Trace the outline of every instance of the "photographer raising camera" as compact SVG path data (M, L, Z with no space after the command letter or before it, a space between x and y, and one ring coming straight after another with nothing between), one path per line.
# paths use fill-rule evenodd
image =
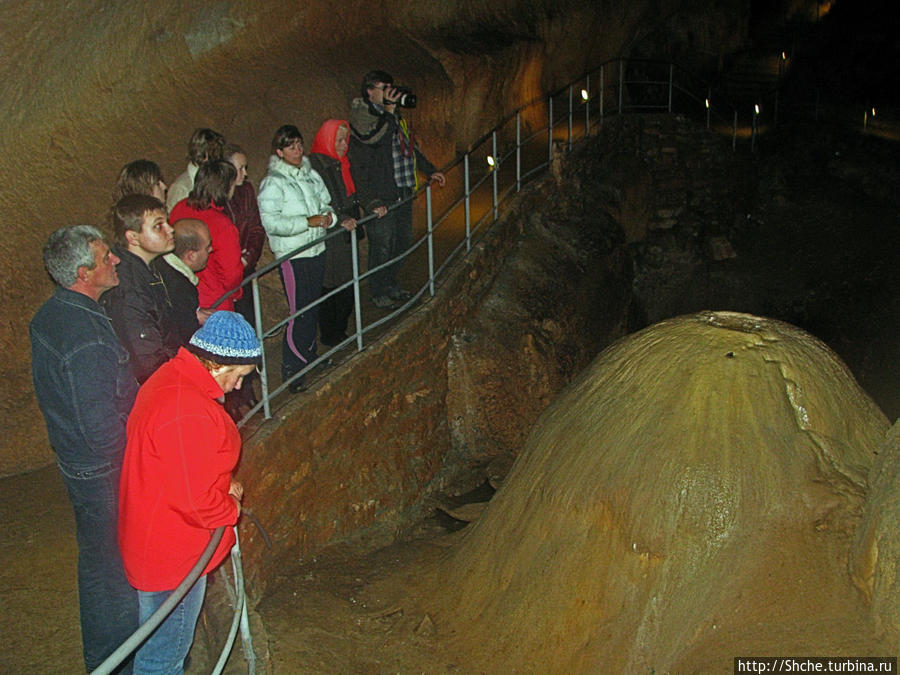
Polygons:
M361 205L369 212L381 207L391 208L386 216L367 225L369 248L369 270L378 267L412 246L412 203L409 199L418 187L418 173L422 174L442 188L446 180L419 148L410 124L400 113L400 108L413 108L418 100L409 88L394 86L392 75L383 71L370 71L363 79L360 97L353 100L350 115L351 135L349 153L352 176ZM398 285L397 278L399 262L370 275L370 291L373 303L380 308L392 308L408 300L412 295Z

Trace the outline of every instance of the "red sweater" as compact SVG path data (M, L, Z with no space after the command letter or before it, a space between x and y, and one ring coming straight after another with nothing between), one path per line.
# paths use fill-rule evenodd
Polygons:
M220 207L211 204L207 209L196 209L188 205L185 199L175 205L169 215L169 222L173 224L182 219L189 218L200 220L206 224L210 233L213 250L204 269L197 273L199 281L197 287L200 307L205 308L209 307L226 292L240 285L243 279L243 265L241 261L241 245L237 228ZM216 309L234 311L234 301L242 296L242 288L223 302Z
M239 458L241 439L235 424L215 399L224 395L222 389L194 355L182 347L176 355L157 370L140 389L127 425L127 444L121 478L119 506L119 541L127 578L134 587L143 591L161 591L174 589L192 568L209 542L211 531L222 525L235 525L238 517L237 504L228 494L232 472ZM235 541L232 529L228 527L204 574L216 567L228 554Z

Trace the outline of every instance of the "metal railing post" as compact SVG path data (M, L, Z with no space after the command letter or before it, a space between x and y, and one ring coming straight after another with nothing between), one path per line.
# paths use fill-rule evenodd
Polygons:
M262 348L260 374L261 390L261 394L263 402L264 418L270 420L272 416L269 395L266 350ZM263 337L264 333L262 325L261 308L259 289L258 278L254 278L251 282L251 290L254 306L254 320L256 333L261 345L264 345Z
M668 95L668 113L672 114L673 100L673 90L674 68L674 64L670 63L669 68Z
M711 88L708 88L707 96L706 101L706 128L710 129L711 100Z
M585 90L587 94L585 98L585 137L590 136L590 102L591 98L590 93L590 75L586 75Z
M517 192L521 190L521 173L522 175L521 166L521 119L520 112L518 109L516 112L516 190Z
M466 248L467 252L471 250L471 215L470 192L470 156L468 152L464 155L464 189L465 193L464 202L465 231L466 243Z
M773 122L773 128L777 128L778 124L779 106L779 90L776 88L774 96Z
M619 76L618 99L618 112L621 116L623 109L623 102L624 80L624 61L621 59L619 59Z
M492 134L492 155L494 158L494 164L491 170L493 174L492 178L493 190L492 202L493 204L493 220L496 221L498 217L498 186L499 172L501 161L497 151L497 132L495 128Z
M738 115L737 110L734 110L733 123L732 148L734 152L736 149L737 125L738 123Z
M432 201L431 184L426 185L426 199L427 231L429 288L430 295L434 298L435 292L434 254L433 220L432 213Z
M757 103L751 116L751 152L756 152L757 131L759 112L759 106Z
M351 233L351 256L353 279L354 309L354 313L356 329L356 336L357 350L362 352L363 346L363 331L361 303L360 274L359 276L359 257L357 245L358 240L356 231L354 229Z
M440 274L463 244L458 243L446 260L439 267L436 263L435 219L438 227L447 218L455 219L459 200L454 201L444 214L435 217L431 184L426 185L428 290L433 297L436 293L436 273ZM539 153L540 130L532 131L531 126L523 131L527 139L523 141L522 110L533 106L538 115L542 99L538 98L515 112L515 190L521 191L524 179L547 166L541 163L531 171L526 170L523 143L536 141ZM463 155L464 187L465 251L470 253L473 243L473 228L478 229L488 217L487 213L480 213L473 224L472 201L473 189L480 189L487 176L480 174L474 182L471 173L471 154L474 150L470 149ZM621 57L607 61L592 72L599 70L599 114L599 125L602 130L605 119L605 65L618 62L618 91L613 91L613 96L617 95L618 114L642 109L640 96L634 100L629 111L624 100L626 60ZM352 282L356 328L355 341L358 352L364 348L364 331L361 292L362 281L358 245L358 235L355 230L351 235L352 247L351 256L353 273ZM508 117L491 130L492 212L493 222L499 221L500 185L499 171L504 160L499 155L499 132L509 121ZM254 328L261 340L266 334L263 328L259 282L255 275L249 282L254 303ZM554 145L554 96L563 94L563 89L548 96L548 137L547 141L548 163L552 165L556 149ZM261 366L262 407L266 419L271 419L272 414L267 366L268 361L264 350ZM584 109L585 138L591 135L591 75L584 74ZM568 85L569 105L567 147L571 150L575 141L574 119L576 112L574 99L575 91L573 83ZM674 113L675 63L668 63L669 70L667 110ZM755 152L759 133L759 112L751 118L751 150ZM733 110L732 149L736 151L738 123L738 109ZM706 128L711 129L711 88L707 88L706 105ZM654 88L665 82L643 82L639 67L633 74L638 89L648 83ZM687 97L682 104L694 105L689 101L700 102L696 90L680 89ZM275 270L278 266L273 263L260 272L267 274ZM816 90L816 118L819 114L820 92ZM776 125L780 100L776 98L774 115ZM477 144L479 155L487 137L483 136ZM289 318L279 322L279 330L286 324ZM683 84L687 87L694 81L686 79ZM393 316L375 322L378 326ZM454 162L450 168L455 168L459 162ZM864 130L868 120L864 116ZM662 107L654 104L653 109ZM419 242L413 247L418 250Z
M604 68L601 64L600 71L600 108L599 112L601 129L602 129L604 120L604 106L605 96L604 73Z
M549 98L549 112L548 135L548 161L552 161L553 151L553 100L552 95Z

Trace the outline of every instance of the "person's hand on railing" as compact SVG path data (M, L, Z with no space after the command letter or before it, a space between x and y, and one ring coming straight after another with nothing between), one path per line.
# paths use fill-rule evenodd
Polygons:
M357 220L353 218L347 218L339 223L341 227L348 231L356 230L357 225Z
M209 308L198 308L196 313L198 321L201 326L205 324L206 321L209 317L216 310Z
M381 218L387 214L387 206L380 206L374 207L373 211L377 217L377 218Z
M315 227L326 228L330 226L332 222L331 215L330 213L326 213L308 217L308 227Z
M232 479L230 483L228 494L235 500L238 511L239 515L241 511L241 502L243 494L243 488L241 483Z
M435 172L429 176L429 182L437 183L440 188L444 187L446 180L444 174L441 172Z

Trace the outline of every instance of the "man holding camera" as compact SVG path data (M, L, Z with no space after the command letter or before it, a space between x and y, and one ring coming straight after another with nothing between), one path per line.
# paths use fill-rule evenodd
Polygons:
M369 269L375 268L410 248L412 243L412 196L416 189L420 172L442 187L446 179L419 149L409 123L400 113L398 107L415 107L416 97L407 89L393 86L393 77L388 72L375 70L365 74L361 90L362 96L353 100L350 114L351 134L349 154L352 175L360 201L369 213L380 207L394 207L382 218L369 224L367 228L369 243ZM369 276L372 301L379 308L391 308L409 299L412 294L400 288L396 278L399 264L395 263Z

